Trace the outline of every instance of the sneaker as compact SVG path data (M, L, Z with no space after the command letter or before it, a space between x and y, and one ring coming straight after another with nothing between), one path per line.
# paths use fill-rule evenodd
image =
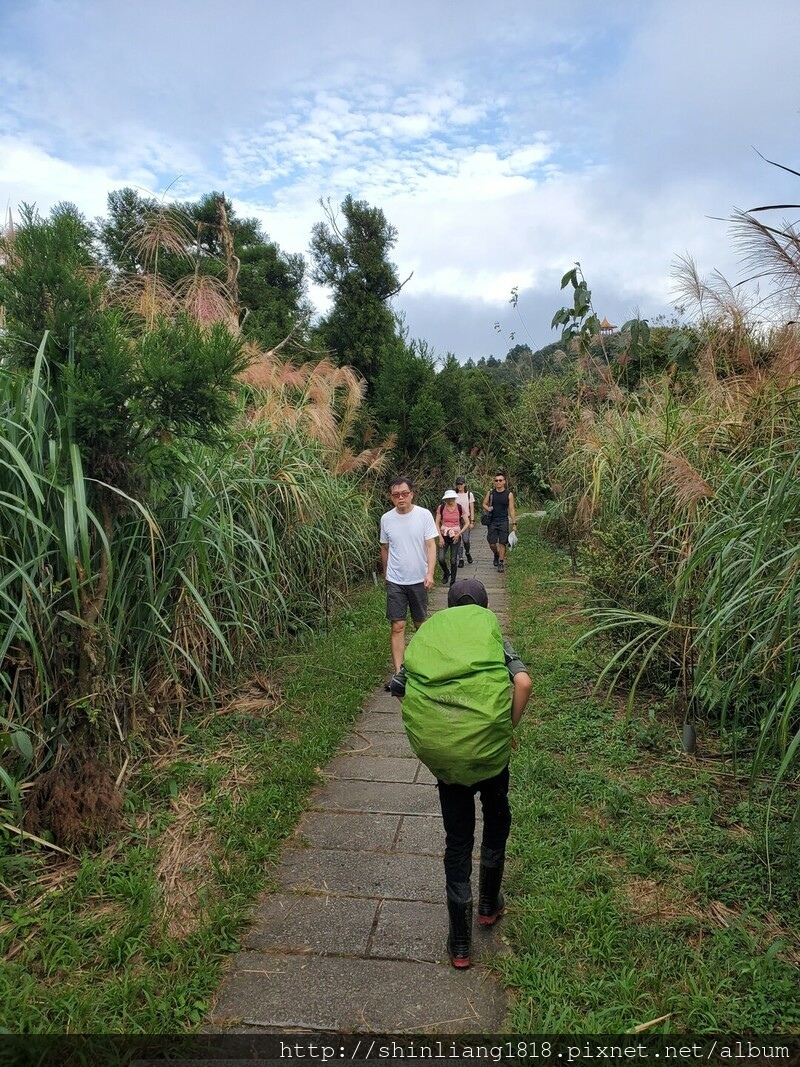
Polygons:
M459 559L458 564L458 568L463 568L464 566L464 561L463 559Z
M498 568L499 566L499 560L497 556L495 555L493 559L493 563L492 564L494 568Z
M497 569L498 573L504 573L505 569L505 567L504 562L500 561L499 561L497 565Z
M470 553L466 554L467 563L471 564L474 562Z

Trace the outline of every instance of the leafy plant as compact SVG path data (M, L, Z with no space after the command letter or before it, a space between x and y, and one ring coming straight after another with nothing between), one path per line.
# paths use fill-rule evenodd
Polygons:
M562 327L561 340L563 345L569 345L575 340L582 350L587 350L600 332L600 322L592 307L591 292L581 269L580 263L576 263L574 267L561 278L561 290L568 286L572 287L572 305L562 308L552 317L551 328Z

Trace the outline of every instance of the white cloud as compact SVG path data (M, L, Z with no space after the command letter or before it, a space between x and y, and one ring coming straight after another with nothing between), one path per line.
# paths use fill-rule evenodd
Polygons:
M61 201L71 201L89 218L106 213L108 191L126 185L149 189L157 179L153 171L142 167L123 170L74 164L54 156L19 138L0 137L0 186L7 204L14 212L22 201L35 206L45 215L53 205Z
M140 0L134 8L122 0L29 0L0 7L0 32L6 46L0 59L0 181L6 202L74 200L87 216L104 213L107 191L129 184L154 192L185 199L223 188L243 214L256 215L285 250L306 252L312 225L323 218L320 197L336 204L348 193L382 208L400 234L395 256L401 275L415 274L398 303L438 349L465 355L503 349L510 287L518 284L532 334L551 341L550 318L564 298L557 287L564 270L580 259L603 314L621 320L637 307L649 316L670 307L670 267L677 254L693 253L704 271L737 272L726 225L711 218L771 200L798 202L798 179L764 164L750 146L797 170L797 77L784 45L800 32L800 7L792 0L763 0L755 18L749 0L674 0L668 5L642 4L636 0L574 0L568 11L555 0L510 0L497 10L478 0L452 5L409 0L399 9L365 0L296 0L292 5L230 0L223 9L207 0ZM502 337L491 328L497 318L504 320Z

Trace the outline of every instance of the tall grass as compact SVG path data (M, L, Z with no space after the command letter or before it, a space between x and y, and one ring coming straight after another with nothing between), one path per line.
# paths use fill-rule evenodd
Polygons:
M642 684L674 695L687 717L706 720L730 735L735 748L756 750L750 765L753 775L770 774L776 784L797 778L800 767L800 685L797 681L800 502L798 483L800 428L797 416L797 390L791 377L779 379L768 370L721 379L710 372L690 397L678 395L670 385L652 388L599 411L585 409L575 424L560 475L582 521L581 562L593 594L591 637L605 644L606 658L600 681L627 689L631 703Z
M800 768L800 684L798 680L800 580L800 464L797 436L781 436L728 466L717 486L714 505L698 533L693 552L676 587L678 597L692 583L697 584L699 596L696 626L692 639L696 657L696 691L701 704L713 707L723 725L758 727L755 769L760 772L777 757L776 779L796 777Z
M32 374L0 366L0 682L4 706L0 715L0 743L10 750L3 762L3 820L19 825L26 781L79 742L106 745L156 717L177 722L196 699L210 699L226 678L254 661L270 638L321 621L350 583L364 575L374 539L368 499L352 476L331 474L320 445L298 430L250 423L242 407L238 422L219 447L188 442L174 449L172 464L141 498L92 478L48 398L44 343Z

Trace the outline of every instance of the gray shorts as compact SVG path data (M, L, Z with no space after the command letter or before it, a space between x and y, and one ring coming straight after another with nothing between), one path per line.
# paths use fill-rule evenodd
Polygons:
M504 545L508 545L509 525L508 519L497 523L490 523L487 532L487 542L491 545L496 545L498 542Z
M428 592L423 583L408 585L400 585L386 580L386 586L387 604L386 617L389 621L405 621L408 611L415 622L421 622L428 618Z

